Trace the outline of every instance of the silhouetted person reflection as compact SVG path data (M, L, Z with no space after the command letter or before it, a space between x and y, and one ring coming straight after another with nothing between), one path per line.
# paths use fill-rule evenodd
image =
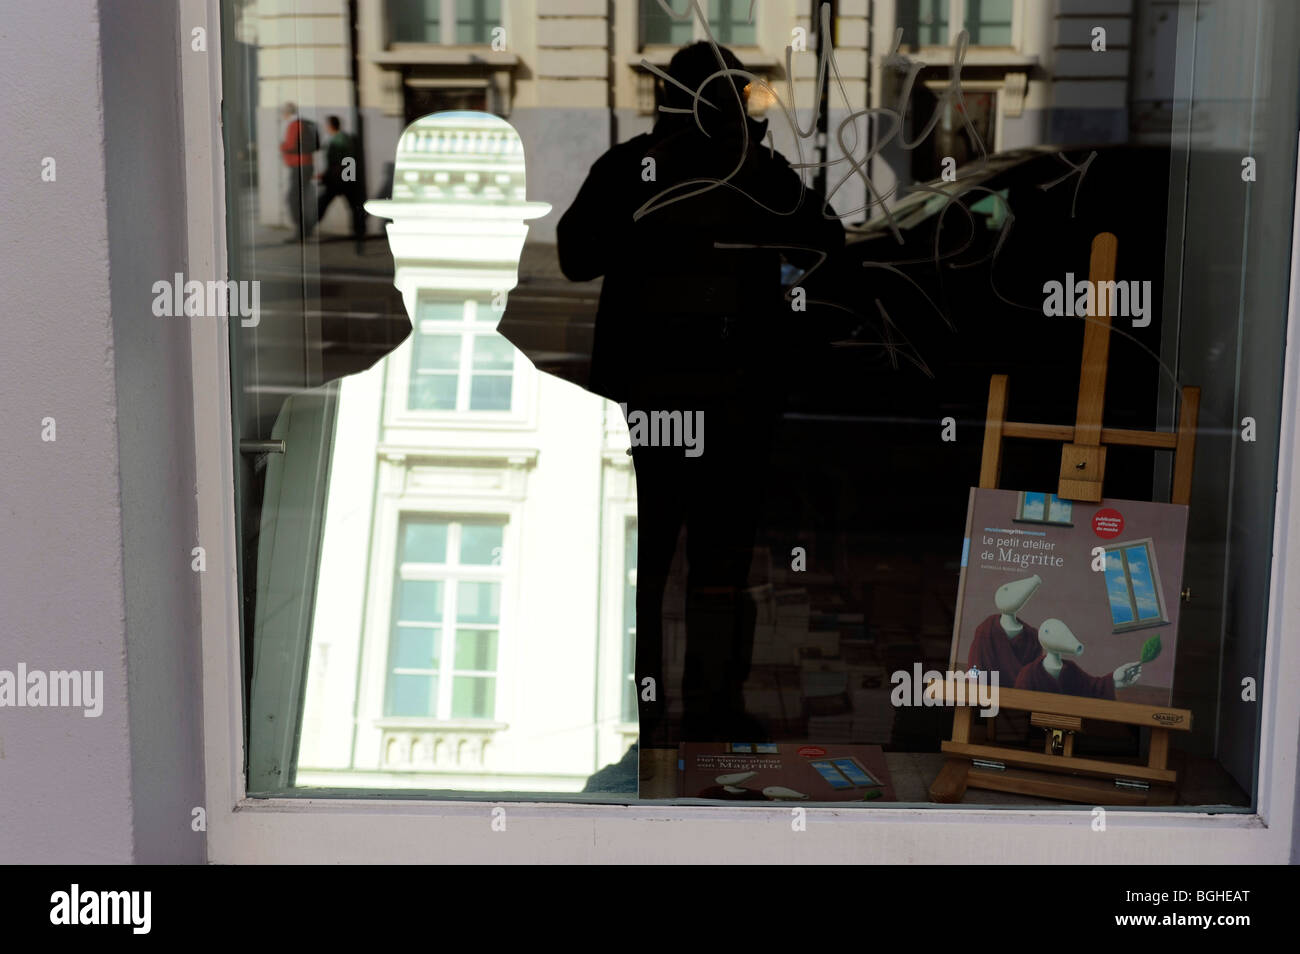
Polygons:
M366 213L364 209L365 198L363 185L358 179L359 170L355 138L341 130L341 119L335 115L327 117L327 127L330 137L327 144L327 163L325 171L317 176L322 185L318 198L317 221L323 219L328 206L336 197L343 197L350 207L354 245L358 254L362 253Z
M789 369L782 366L782 340L806 314L793 312L781 284L781 252L773 248L719 248L719 244L788 246L827 250L843 245L843 226L807 192L785 159L765 146L766 123L747 116L744 76L708 77L723 69L744 69L733 53L702 42L677 51L667 72L686 89L663 81L659 99L665 108L691 110L698 90L701 131L692 113L660 112L653 130L614 147L595 163L577 197L557 226L560 267L570 280L585 281L604 275L594 338L590 389L625 406L630 423L637 413L680 412L683 421L703 417L702 454L683 446L653 446L654 439L631 429L638 496L638 535L636 672L642 749L676 744L666 719L669 692L664 679L662 603L680 531L686 529L687 586L682 741L749 739L765 732L745 711L742 691L752 656L754 618L746 590L769 454ZM657 198L684 197L633 220L638 208ZM784 252L806 268L819 258L815 252ZM654 701L643 690L646 677L654 679ZM690 181L727 179L727 185Z

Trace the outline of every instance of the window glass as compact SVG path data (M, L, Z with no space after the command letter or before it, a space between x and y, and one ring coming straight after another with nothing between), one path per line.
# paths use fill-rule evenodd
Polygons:
M417 339L418 344L415 364L417 372L433 372L455 370L459 367L462 338L458 335L432 334L421 333Z
M708 26L718 43L741 46L754 45L756 37L756 24L750 22L750 0L709 0L707 6ZM658 0L639 0L643 35L645 44L685 45L695 38L698 29L695 19L690 16L676 18L665 12ZM690 5L677 0L669 0L668 6L676 12L690 13Z
M390 35L394 42L413 42L436 43L442 42L440 24L441 0L387 0L386 4Z
M710 0L708 7L709 24L717 41L723 44L741 46L754 44L756 32L755 24L749 22L751 0Z
M425 563L445 563L447 549L448 523L441 521L412 520L406 524L402 557L404 562Z
M479 323L485 313L491 314L490 309L475 301L463 302L422 297L418 303L411 372L406 405L409 410L438 411L508 411L512 409L514 357L515 349L508 340Z
M460 564L497 564L501 561L504 526L499 524L477 524L465 522L461 526Z
M387 29L392 42L403 43L458 44L489 44L492 40L492 30L501 25L501 0L396 0L383 0L387 17Z
M495 680L487 677L477 677L457 676L454 681L454 699L452 713L453 718L487 719L493 716L495 695Z
M437 688L436 675L416 674L395 671L391 679L386 711L388 715L399 716L427 716L436 712L436 696Z
M443 594L442 583L438 581L404 580L400 585L399 618L407 620L422 620L432 622L440 622L442 615L442 598Z
M438 627L434 626L399 625L395 629L393 655L393 664L396 669L427 669L436 664L438 648L437 643Z
M458 322L463 319L466 305L463 301L450 298L439 298L426 294L421 294L417 303L417 320L421 323L425 321L444 322Z
M463 582L459 586L458 623L496 623L499 610L499 601L500 591L499 584L493 583Z
M456 0L456 42L464 44L485 44L490 42L492 29L500 25L501 17L501 0Z
M951 0L898 0L897 7L898 25L903 29L902 42L906 46L931 45L946 45L948 41L948 14Z
M665 12L664 7L658 0L639 0L642 25L642 35L646 44L659 44L679 46L691 42L694 32L694 20L689 17L677 17ZM680 14L685 12L681 0L669 0L666 5L676 13ZM688 11L690 5L685 5Z
M485 375L475 375L472 381L469 406L471 410L498 411L509 410L511 403L511 383L508 377Z
M972 46L1010 46L1012 38L1012 20L1014 0L966 0L964 26L970 35L969 42Z
M228 321L249 793L469 795L623 801L685 798L854 804L1062 806L1023 785L986 789L960 750L964 714L923 698L928 675L999 682L999 693L1054 693L1028 713L1064 717L1076 706L1148 706L1152 722L1075 731L1070 757L1137 768L1155 784L1114 804L1243 811L1256 805L1261 709L1243 688L1273 684L1265 653L1280 433L1300 88L1300 4L1131 4L1104 17L1111 54L1092 53L1092 25L1035 2L922 0L840 6L828 137L791 128L815 115L811 80L788 90L773 66L812 7L760 2L721 0L700 4L708 23L673 18L652 0L510 5L463 0L320 0L299 4L222 3L223 108L229 279L256 284L259 312ZM704 112L716 136L669 112L640 111L654 63L709 33L772 83L780 105L749 93L748 118ZM1037 771L1052 739L1009 701L996 717L972 714L967 740L1021 771ZM962 71L957 101L943 51L963 27L983 52ZM834 126L865 103L877 112L870 136ZM729 188L696 188L733 168L746 129L752 150ZM1107 359L1104 380L1083 367L1085 335ZM943 791L949 759L966 767L966 789ZM904 32L901 60L885 62L897 26ZM1116 779L1070 762L1110 792ZM711 51L684 72L717 68Z
M457 629L457 645L456 668L460 670L489 671L495 669L496 651L496 632L491 630Z

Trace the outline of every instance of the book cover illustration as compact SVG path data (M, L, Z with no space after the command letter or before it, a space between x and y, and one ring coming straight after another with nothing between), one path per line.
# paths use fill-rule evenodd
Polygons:
M843 744L738 742L730 743L682 743L679 747L680 796L739 801L772 802L886 801L895 800L881 746Z
M1155 705L1170 705L1188 512L1184 505L1110 499L1096 503L1062 500L1053 494L972 488L970 496L950 668L954 671L998 672L998 686Z

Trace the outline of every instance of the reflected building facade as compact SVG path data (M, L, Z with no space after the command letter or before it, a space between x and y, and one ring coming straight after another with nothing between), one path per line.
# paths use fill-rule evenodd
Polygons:
M528 221L549 211L546 203L527 201L523 143L506 121L480 112L446 112L415 121L398 140L393 198L369 203L368 211L387 220L397 286L412 318L412 336L375 368L342 381L332 453L297 780L299 785L396 785L441 789L578 791L596 767L620 757L636 734L635 711L624 704L630 667L625 626L626 534L636 510L625 433L617 406L538 369L496 329L517 274Z

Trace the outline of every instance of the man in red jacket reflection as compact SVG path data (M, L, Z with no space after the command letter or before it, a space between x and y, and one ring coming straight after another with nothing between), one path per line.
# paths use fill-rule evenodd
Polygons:
M294 102L285 102L281 110L281 116L287 123L285 138L280 146L283 161L289 172L289 183L286 197L290 214L298 229L298 236L290 241L302 241L313 231L317 221L317 198L314 180L314 165L313 154L319 146L318 137L314 124L301 118Z

